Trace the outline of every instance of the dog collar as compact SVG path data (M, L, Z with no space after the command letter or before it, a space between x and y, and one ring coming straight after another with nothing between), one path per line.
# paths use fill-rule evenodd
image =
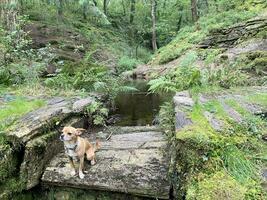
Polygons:
M75 144L69 145L64 145L65 149L67 152L72 151L76 151L78 145L76 142Z

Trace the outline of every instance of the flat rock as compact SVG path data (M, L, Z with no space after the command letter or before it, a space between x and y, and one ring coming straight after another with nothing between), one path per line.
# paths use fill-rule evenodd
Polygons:
M84 108L92 103L92 98L81 99L75 98L69 99L65 99L60 97L56 97L47 101L47 105L41 108L31 112L27 114L20 119L18 121L14 127L7 133L8 138L17 141L25 143L32 139L50 127L54 127L55 125L60 123L72 115L82 112Z
M173 101L175 106L175 125L176 131L178 131L185 127L185 126L190 125L192 124L192 120L187 115L186 111L192 110L193 106L194 106L194 102L190 95L188 91L182 91L182 92L175 93L177 94L173 97Z
M185 91L177 93L176 94L173 99L174 102L176 106L186 107L191 108L193 107L194 103L193 99L191 98L189 93L188 91Z
M85 167L88 172L83 180L76 177L72 177L70 174L70 169L66 155L63 153L58 154L51 162L46 169L41 180L44 184L93 190L101 190L113 192L129 193L133 195L164 199L169 199L170 185L168 181L168 162L166 156L164 156L164 150L167 144L167 141L162 132L152 131L146 131L142 132L136 132L119 134L111 136L110 140L101 142L102 147L97 153L97 163L93 166L86 165Z
M88 98L77 100L79 101L74 102L73 107L72 106L73 111L78 112L80 112L84 110L86 106L90 105L93 101L94 103L94 99L92 97L88 97Z
M259 98L264 97L263 95L267 94L267 87L263 86L259 86L255 87L248 87L238 88L211 93L199 94L198 99L198 104L203 107L209 103L218 102L222 108L222 112L225 113L225 118L231 118L234 122L239 123L243 122L246 117L250 114L255 115L264 115L267 111L267 107L263 103L257 102L254 98L254 101L251 100L252 97L259 95ZM193 124L190 114L192 110L195 103L187 91L176 93L173 100L175 107L175 125L176 131L179 131L185 127ZM212 128L217 131L221 131L225 128L225 124L223 120L218 116L218 113L205 110L202 113L209 123ZM237 105L231 105L231 101Z
M207 111L206 112L205 110L204 115L210 124L213 129L217 131L222 131L225 124L215 116L213 116L215 115Z

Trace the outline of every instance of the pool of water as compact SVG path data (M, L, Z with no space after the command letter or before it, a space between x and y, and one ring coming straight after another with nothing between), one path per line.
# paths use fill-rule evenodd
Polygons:
M122 126L140 126L151 125L157 123L157 117L161 104L165 101L170 100L171 96L169 93L169 95L163 94L165 95L153 94L148 92L148 88L147 82L138 80L134 80L136 81L127 82L126 85L132 86L138 89L138 91L120 93L117 97L115 101L116 110L111 114L119 119L113 125Z

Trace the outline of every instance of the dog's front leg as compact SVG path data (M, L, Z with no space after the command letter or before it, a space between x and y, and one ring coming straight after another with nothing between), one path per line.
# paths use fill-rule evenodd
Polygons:
M72 169L71 174L73 176L75 176L76 172L75 167L73 160L73 158L69 156L68 158L69 158L70 165Z
M82 157L80 157L80 161L79 170L79 176L82 180L84 177L83 169L84 167L84 156Z

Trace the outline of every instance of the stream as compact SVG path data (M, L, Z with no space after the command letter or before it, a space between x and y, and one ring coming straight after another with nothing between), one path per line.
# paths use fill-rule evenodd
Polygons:
M115 121L114 126L140 126L153 125L158 124L158 113L162 104L166 101L170 100L171 95L161 94L162 95L150 93L148 91L149 87L146 81L138 80L134 80L125 84L134 87L138 89L138 91L130 92L120 93L115 100L116 110L111 113L111 116L115 116Z

